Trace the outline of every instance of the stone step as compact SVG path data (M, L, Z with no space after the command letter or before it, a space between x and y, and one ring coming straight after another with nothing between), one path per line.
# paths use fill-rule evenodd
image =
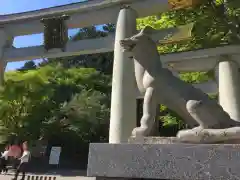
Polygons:
M63 176L55 175L57 176L49 175L26 175L26 176L25 180L29 180L27 179L34 180L51 180L55 179L58 180L96 180L96 178L95 177L91 177L77 176ZM14 175L0 175L0 180L12 180L13 176ZM20 175L18 179L21 179L21 175Z
M57 177L55 176L50 176L36 175L27 175L26 178L26 180L57 180Z
M26 178L26 180L94 180L97 178L93 177L77 176L70 176L72 177L66 176L60 176L56 175L58 176L44 175L27 175Z
M71 174L66 175L54 174L35 174L27 173L25 179L26 180L96 180L96 177L87 177L83 175L84 176ZM5 175L1 174L0 175L0 180L10 180L14 177L14 173L9 173ZM19 179L21 179L22 175L20 172L18 180Z

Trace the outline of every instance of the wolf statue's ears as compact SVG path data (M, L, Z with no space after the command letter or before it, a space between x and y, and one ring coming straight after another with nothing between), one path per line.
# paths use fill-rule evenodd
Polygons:
M157 31L155 29L150 26L148 26L144 27L141 31L141 33L148 35L150 35L154 33L154 31Z

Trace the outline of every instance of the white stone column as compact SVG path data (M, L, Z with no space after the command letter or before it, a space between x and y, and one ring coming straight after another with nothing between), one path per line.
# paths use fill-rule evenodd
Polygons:
M9 39L5 31L3 30L5 29L0 29L0 85L2 85L4 81L4 74L6 66L7 63L3 61L3 58L2 58L4 51L5 48L8 43L8 39Z
M230 116L233 120L240 121L240 78L239 67L238 63L230 59L232 57L224 56L226 57L221 57L221 59L219 63L218 71L219 95L219 103L223 108Z
M5 47L8 46L9 43L12 43L8 41L8 38L6 32L4 31L5 30L0 28L0 87L3 84L4 80L4 74L6 66L7 63L3 61L3 55ZM0 136L1 139L5 139L5 137L4 136Z
M136 33L136 22L137 14L134 10L129 7L125 7L120 10L116 26L116 32L114 52L113 76L112 81L111 107L110 123L109 138L109 143L122 143L127 142L132 130L136 127L136 98L135 81L133 61L128 58L127 53L123 52L121 47L119 41L123 39L131 36Z

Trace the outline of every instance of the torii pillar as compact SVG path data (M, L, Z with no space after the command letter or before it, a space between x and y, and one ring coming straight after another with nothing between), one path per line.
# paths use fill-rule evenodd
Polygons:
M109 139L109 143L122 143L127 142L132 130L136 127L136 90L134 70L134 61L130 60L126 52L123 52L119 41L125 38L129 37L137 33L136 26L136 21L137 15L136 11L125 5L120 11L117 22L116 27L116 31L114 53L114 57L113 72L112 83L111 106L110 122Z
M227 56L221 56L220 59L218 70L218 74L219 94L219 103L228 114L230 115L231 119L235 120L236 121L240 121L240 77L239 66L238 62L233 59L234 58L229 55L225 55Z
M7 63L3 60L4 49L7 47L12 46L13 40L13 38L7 35L6 31L2 28L0 28L0 85L2 85L4 81L4 74Z

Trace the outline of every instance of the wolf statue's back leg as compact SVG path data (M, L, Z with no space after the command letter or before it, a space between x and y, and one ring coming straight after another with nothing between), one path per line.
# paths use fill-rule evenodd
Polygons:
M233 142L236 140L239 140L240 130L240 123L233 120L230 117L223 109L219 104L213 101L203 101L189 100L187 103L186 107L189 113L195 120L199 122L199 126L192 129L186 130L180 130L177 134L177 136L180 140L184 142L199 143L221 143L226 141ZM209 121L212 123L211 126L206 126L206 121ZM213 123L212 122L216 122L215 124Z
M199 100L201 101L193 100L189 100L186 105L186 108L190 115L198 122L200 127L204 129L209 128L218 129L223 128L227 128L232 127L237 125L237 122L232 120L229 115L229 114L225 112L221 106L216 102L213 100Z
M169 99L167 106L181 115L181 110L186 112L198 123L201 128L211 128L215 129L224 128L228 128L234 126L236 126L237 122L231 119L228 113L224 111L222 107L218 103L216 100L211 99L203 92L199 89L196 88L192 85L183 81L176 77L168 70L163 70L166 72L160 75L168 82L172 82L169 84L162 84L161 89L164 90L166 86L170 86L171 91L168 89L169 94L164 96ZM160 83L160 81L157 82Z

